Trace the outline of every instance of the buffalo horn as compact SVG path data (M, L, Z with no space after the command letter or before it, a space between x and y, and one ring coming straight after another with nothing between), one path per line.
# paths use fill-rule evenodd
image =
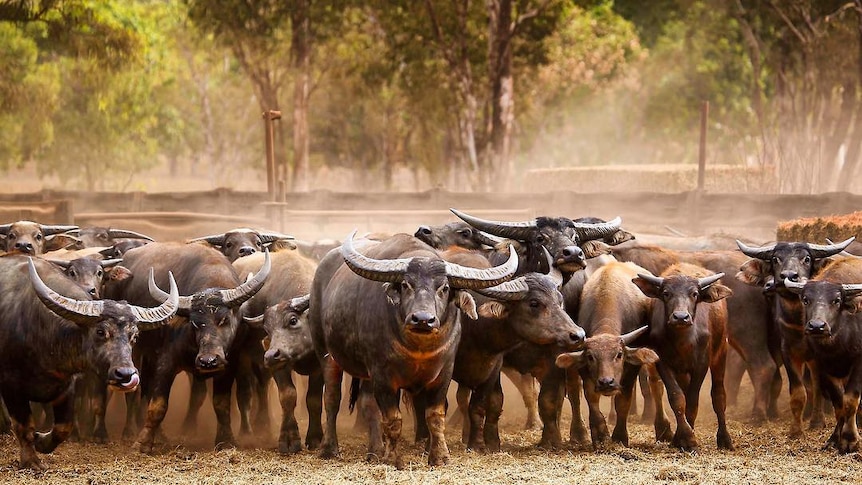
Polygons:
M664 281L664 278L654 276L649 274L642 274L638 273L638 278L642 279L648 282L652 285L656 287L661 287Z
M290 308L299 313L306 311L309 307L310 301L310 294L306 294L306 295L294 298L290 300Z
M51 259L47 259L46 257L46 261L56 265L65 269L69 268L70 264L71 266L71 261L69 260Z
M583 241L602 239L613 234L618 231L621 225L621 219L619 216L610 221L602 223L587 223L573 222L574 228L580 240Z
M214 246L220 246L224 245L225 235L223 234L219 234L215 235L211 235L203 237L196 238L188 240L187 243L206 242Z
M843 257L850 258L862 259L862 257L859 256L848 252L845 250L843 250L838 254ZM826 238L827 243L831 245L832 244L834 244L834 242L828 238Z
M554 266L554 260L547 249L542 245L542 249L544 253L549 267L549 271L548 275L554 282L556 288L561 288L563 284L564 280L563 276L559 269Z
M518 240L525 240L529 238L533 231L537 226L536 220L521 222L507 222L491 221L482 219L468 215L453 208L449 210L458 217L477 229L496 236Z
M805 285L805 283L796 282L789 279L785 279L784 284L785 288L795 294L800 294Z
M154 271L151 266L149 273L148 282L148 287L150 295L159 302L165 302L170 298L170 294L163 291L157 286L154 280ZM180 296L178 302L178 309L185 310L190 310L192 300L191 296Z
M56 234L63 233L79 229L79 227L74 225L40 225L42 231L45 236L48 236Z
M517 271L519 259L514 247L509 245L509 259L504 263L495 267L484 269L480 269L463 266L448 262L445 262L446 271L450 284L454 287L462 289L478 290L484 288L489 288L500 284L512 278Z
M862 284L843 284L841 285L842 289L842 292L852 294L856 294L860 292L862 292Z
M851 237L840 243L827 245L807 244L809 250L813 259L818 259L826 258L837 254L846 249L855 239L855 237Z
M264 233L258 233L262 243L269 243L274 242L280 240L295 240L294 236L277 233L268 232Z
M752 258L767 261L771 260L776 244L758 247L750 247L736 239L736 243L741 252Z
M141 239L152 241L156 241L149 236L143 234L128 230L116 229L108 229L108 233L112 238Z
M519 301L524 299L529 292L529 287L526 282L526 278L522 276L489 288L474 290L478 293L493 299L508 301Z
M225 290L221 290L221 295L225 304L231 307L238 306L253 297L262 287L265 283L271 270L271 258L268 250L264 250L265 260L263 265L253 278L233 289Z
M341 246L341 253L348 267L358 275L370 280L382 282L388 282L393 283L401 281L412 258L405 258L386 260L379 260L367 257L356 250L353 244L353 240L357 232L355 229L347 238Z
M502 240L502 239L485 233L477 230L476 233L476 240L481 244L486 245L492 248L496 247Z
M254 325L260 325L264 323L265 319L265 314L263 314L253 317L243 317L243 320L247 323Z
M705 289L716 282L720 279L726 275L723 273L717 273L717 274L698 279L698 286L701 291Z
M180 299L177 285L172 273L169 270L168 275L170 287L170 292L167 299L158 307L150 308L139 307L134 305L128 305L131 311L137 320L138 328L142 331L158 328L169 322L172 316L176 313L179 308ZM153 273L151 268L149 281L153 283Z
M109 260L104 260L100 261L100 265L104 268L109 268L117 265L121 263L123 259L107 259Z
M643 326L633 331L623 335L620 337L624 345L628 346L649 330L649 326Z
M77 300L61 295L50 288L43 282L37 272L34 264L32 258L28 258L29 272L30 278L35 291L40 300L52 311L58 315L80 325L86 326L96 323L99 319L104 308L104 301Z

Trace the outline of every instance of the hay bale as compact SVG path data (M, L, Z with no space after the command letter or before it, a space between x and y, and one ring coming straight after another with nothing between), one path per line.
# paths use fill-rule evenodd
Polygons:
M862 234L862 212L856 212L849 214L810 218L803 218L779 223L777 231L777 241L801 241L819 244L825 244L827 238L835 242L842 241L855 236L858 240Z

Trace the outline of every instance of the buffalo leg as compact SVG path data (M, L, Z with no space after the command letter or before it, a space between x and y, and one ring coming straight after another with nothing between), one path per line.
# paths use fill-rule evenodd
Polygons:
M253 368L255 377L255 385L254 390L256 395L255 400L256 404L254 413L253 430L257 436L263 435L268 436L270 432L270 428L271 424L268 394L270 383L273 378L272 374L266 369L262 365L254 364Z
M326 424L323 442L320 449L320 458L335 458L338 454L338 441L336 427L336 422L341 403L342 393L341 389L343 377L343 372L332 358L325 358L322 365L325 385L324 392L324 404L326 415Z
M225 373L213 378L213 407L216 415L217 425L215 444L216 449L223 449L227 447L237 447L237 442L232 432L230 411L232 387L235 381L235 369L228 368Z
M617 413L616 418L616 422L611 440L629 447L629 437L627 429L627 422L634 392L634 388L637 381L640 368L639 366L625 365L621 379L621 391L614 399L614 407Z
M206 382L205 378L189 374L189 379L190 391L188 409L182 425L183 434L188 435L192 435L197 432L197 420L199 411L203 404L207 393Z
M306 436L306 446L309 450L318 449L323 438L323 431L321 419L322 411L323 390L324 388L323 375L319 369L316 369L309 374L306 395L306 406L308 413L308 428Z
M236 377L236 400L239 411L240 423L239 433L240 437L246 437L252 435L251 420L251 416L253 404L253 392L256 380L251 370L251 366L250 362L240 362ZM294 407L296 391L294 387Z
M667 418L664 411L664 386L659 375L655 364L649 364L641 368L646 370L652 403L655 410L654 423L655 437L656 441L663 442L671 442L673 435L671 429L670 422Z
M291 454L299 452L302 448L301 440L297 422L295 418L295 410L297 399L297 392L291 376L291 372L290 368L282 368L273 373L278 390L279 400L282 410L282 419L278 441L278 451L282 454Z
M806 364L811 376L808 380L810 381L806 387L807 397L807 402L810 406L810 416L809 429L815 430L826 427L823 408L824 402L820 387L814 380L813 376L817 376L817 363L809 360Z
M785 368L787 373L790 395L791 421L789 435L792 437L798 437L802 435L802 416L806 400L806 391L801 379L803 367L803 363L801 359L790 356L789 352L785 352Z
M654 400L652 396L652 388L649 381L649 371L644 367L642 367L638 375L638 383L644 403L640 419L642 423L654 422L656 410Z
M480 386L473 390L471 394L468 408L469 422L469 435L467 445L467 449L478 450L483 450L485 446L484 439L484 433L485 421L487 413L487 400L490 389L489 388L490 382L485 382Z
M553 369L543 378L540 386L539 399L539 412L543 424L542 437L538 446L545 449L557 449L562 448L562 440L559 428L559 412L563 403L565 383L565 375L563 369Z
M860 437L857 426L857 414L860 403L860 395L862 395L862 366L857 362L847 381L843 396L843 401L840 408L843 421L842 429L838 443L838 451L842 453L848 453L859 451L860 445Z
M669 369L661 362L656 364L659 373L665 385L671 407L675 415L677 426L674 436L671 442L673 446L688 451L695 450L698 446L692 427L690 425L686 415L686 396L677 379L677 375Z
M54 419L51 431L45 433L35 432L34 443L36 451L43 453L50 453L54 451L58 445L67 439L72 432L74 417L74 393L71 389L63 395L52 402L52 407Z
M525 425L525 429L530 430L539 428L542 422L539 414L538 399L539 394L536 385L536 379L530 374L523 374L511 367L503 367L502 371L515 386L522 398L527 412L527 419Z
M383 458L384 462L394 466L398 469L404 469L404 464L398 447L402 428L402 416L399 407L399 391L383 383L371 381L374 396L381 413L382 419L382 429L384 448Z
M10 417L4 401L0 397L0 434L7 434L11 432L11 419Z
M726 418L727 397L725 387L725 372L728 354L726 345L719 343L718 348L710 363L711 386L711 397L714 413L716 414L718 427L716 437L718 449L734 450L731 437L727 429Z
M375 461L382 460L385 454L385 449L381 426L382 417L373 393L369 381L362 381L359 390L357 421L361 420L368 433L368 442L366 456L366 461Z
M25 399L19 398L5 392L4 401L9 412L12 430L18 441L20 449L19 468L24 469L28 468L38 471L44 471L47 467L41 461L37 455L34 447L35 439L35 426L29 402Z
M152 387L148 396L144 395L143 402L148 398L146 419L143 427L139 433L135 445L139 451L146 454L152 453L156 433L164 419L167 410L170 394L171 386L176 374L173 372L167 372L166 369L172 369L169 362L165 362L161 367L162 371L154 375L152 381Z
M425 401L425 396L420 393L409 396L409 397L412 402L412 407L414 419L414 427L415 431L414 444L424 444L427 452L427 450L430 445L430 432L425 421L424 417L427 404Z
M737 351L730 349L727 354L725 377L725 386L728 405L735 406L737 402L740 388L747 367L746 362Z
M501 381L501 373L498 371L494 373L493 384L489 390L486 400L487 401L484 433L484 439L486 450L490 452L499 452L501 448L501 443L499 431L499 420L502 413L504 398Z
M828 397L832 403L836 422L835 426L832 433L824 446L824 449L832 447L837 449L843 427L843 397L844 393L842 383L836 379L832 378L821 373L819 373L817 380L822 390L824 395Z
M430 433L430 444L428 454L428 466L437 466L447 464L450 457L445 435L446 397L451 377L451 368L449 374L439 377L437 381L420 392L425 395L426 408L425 413L425 420Z
M609 441L609 433L605 417L601 411L600 406L601 393L596 392L594 383L589 379L583 379L584 395L588 405L589 411L589 420L591 436L591 440L594 448L599 449L606 445Z
M570 402L572 415L570 426L570 443L580 445L587 444L589 439L587 430L584 424L581 411L580 398L582 391L582 386L580 374L576 371L571 369L566 369L566 384L567 394Z
M461 439L462 437L462 443L466 444L469 442L470 430L470 419L469 404L472 392L468 387L459 385L456 394L457 409L449 423L451 425L456 424L459 420L462 428ZM455 419L456 415L460 417L460 419Z
M108 436L105 419L107 406L109 397L109 391L107 387L92 376L92 378L88 378L87 386L90 406L93 416L93 431L92 438L94 442L105 444L108 440Z

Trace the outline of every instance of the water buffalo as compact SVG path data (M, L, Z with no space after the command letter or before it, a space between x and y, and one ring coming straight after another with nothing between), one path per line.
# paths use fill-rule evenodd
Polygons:
M65 247L65 244L59 245L51 243L51 237L77 228L77 226L55 225L44 225L30 221L20 221L12 223L0 225L0 241L4 242L3 251L33 255L41 255L48 251Z
M430 226L426 225L420 226L413 235L435 249L444 250L452 246L456 246L464 249L473 250L481 249L486 247L491 248L495 247L499 241L492 238L466 223L467 222L456 221L437 226Z
M583 382L584 395L589 407L589 422L593 447L603 447L610 439L628 446L627 420L634 387L641 366L655 364L658 358L655 352L646 348L635 348L631 346L649 329L641 326L648 321L650 301L631 281L639 273L648 273L644 269L632 263L611 262L596 271L587 281L584 287L578 322L586 331L585 349L577 352L562 354L556 359L556 366L563 368L574 367L579 372ZM605 418L598 405L602 395L613 396L617 419L613 435L609 435ZM655 418L656 439L663 440L669 437L670 425L663 413L658 412ZM654 400L661 399L662 393L656 384L652 388ZM580 423L579 413L571 419Z
M236 270L223 254L206 245L171 243L152 243L126 252L122 262L132 273L133 277L121 284L106 287L106 295L115 294L131 302L153 302L153 293L163 299L167 295L154 284L145 283L147 271L153 273L157 283L163 285L169 268L177 273L177 284L181 294L190 295L180 297L178 314L183 320L170 326L142 336L135 350L140 362L142 378L142 401L149 401L146 419L135 444L143 453L152 452L155 434L165 415L172 384L176 375L182 371L213 378L213 404L218 422L216 438L216 446L236 445L230 425L230 398L236 367L232 352L236 350L234 343L240 333L247 329L241 323L241 305L255 294L265 283L271 268L268 252L261 270L251 279L242 283Z
M131 345L139 331L162 327L178 308L178 292L173 277L169 276L171 292L166 301L156 308L145 308L111 300L94 300L53 265L43 261L14 256L0 257L0 279L4 290L0 296L0 392L12 419L14 432L20 444L20 468L45 469L35 452L50 453L67 438L72 428L72 381L75 374L91 370L112 388L125 392L134 391L141 380L131 358ZM51 403L54 413L53 429L47 433L35 432L29 401Z
M293 249L272 253L272 269L267 282L256 295L245 304L245 315L265 315L264 321L251 320L252 329L248 332L239 354L240 364L237 379L237 397L241 418L241 433L249 430L249 405L252 389L257 391L257 413L254 426L256 435L269 430L267 390L270 378L274 377L278 386L283 415L279 443L280 453L294 453L301 449L294 413L296 393L291 370L310 377L305 400L310 416L306 444L311 450L318 446L323 436L321 423L323 379L318 360L311 347L309 331L305 322L309 303L301 298L309 293L317 263ZM237 259L234 263L242 279L261 266L264 256L261 252ZM308 341L298 340L306 345L305 350L298 353L288 347L288 338L297 333L302 336L308 335ZM265 354L262 339L269 337L269 347Z
M239 258L253 254L264 249L277 242L285 242L295 249L289 242L295 238L293 236L270 232L260 231L244 228L230 230L222 234L217 234L191 239L188 243L206 242L220 251L232 262Z
M836 426L826 444L842 453L859 451L858 413L862 383L862 323L859 312L862 307L862 284L847 282L862 281L862 259L839 259L827 266L812 279L805 283L784 280L784 287L790 292L798 295L804 309L804 339L817 363L818 373L816 377L819 385L833 404Z
M816 363L804 339L803 326L804 309L798 297L785 288L784 280L803 283L816 274L828 262L830 257L842 252L855 238L851 238L841 243L829 245L819 245L801 242L782 242L760 247L750 247L737 240L740 251L752 259L743 264L735 278L760 289L769 277L773 278L774 286L771 291L773 324L781 338L781 354L789 382L792 418L789 433L793 437L802 435L802 415L807 401L813 406L810 425L811 429L824 427L825 423L819 386L814 385L807 389L803 384L804 366L808 366L813 376L817 374Z
M728 312L724 299L733 294L731 289L717 282L724 276L694 265L684 263L671 266L658 277L640 273L633 281L643 293L652 299L649 339L660 359L656 366L666 388L671 406L677 419L677 427L672 441L673 445L686 451L695 450L698 446L693 429L697 415L701 387L709 370L711 379L713 408L718 420L717 443L719 449L733 450L732 440L726 426L726 394L723 386L728 345L726 331Z
M151 237L134 231L95 226L90 226L67 231L63 234L75 237L81 242L84 247L110 247L124 240L137 240L149 242L155 241Z
M327 419L321 457L334 457L338 451L336 422L341 396L341 378L344 371L355 377L368 380L383 420L383 450L370 449L369 454L379 454L387 462L400 468L404 466L398 447L401 430L399 403L400 389L405 390L426 404L425 418L430 434L428 463L433 466L447 463L449 455L445 440L445 401L461 331L459 308L469 315L475 315L475 300L465 290L491 287L510 279L517 269L517 254L512 250L506 264L488 269L473 269L444 261L434 249L411 236L400 234L381 242L367 242L362 253L354 247L352 234L343 244L340 252L344 262L337 261L338 253L332 251L322 261L316 272L311 295L309 320L316 352L323 364L326 387L324 399Z

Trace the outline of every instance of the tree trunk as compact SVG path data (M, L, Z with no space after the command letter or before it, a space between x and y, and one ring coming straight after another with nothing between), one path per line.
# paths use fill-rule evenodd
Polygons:
M855 121L854 126L847 139L848 146L845 155L845 160L840 172L836 189L842 191L850 191L858 171L860 159L860 152L862 152L862 110L859 109L858 92L858 84L862 82L862 1L856 0L854 1L857 18L857 82L854 91L853 104L855 108Z
M512 0L487 0L489 16L489 56L491 99L491 113L489 143L486 154L488 163L485 169L485 189L490 190L492 180L496 181L493 185L503 188L507 186L512 171L510 155L511 135L514 116L514 86L512 74L512 54L511 50L512 30Z
M292 31L291 53L294 75L293 144L294 161L291 188L295 191L309 191L309 139L308 116L310 89L310 70L311 42L309 6L309 0L296 1L296 9L291 13Z

